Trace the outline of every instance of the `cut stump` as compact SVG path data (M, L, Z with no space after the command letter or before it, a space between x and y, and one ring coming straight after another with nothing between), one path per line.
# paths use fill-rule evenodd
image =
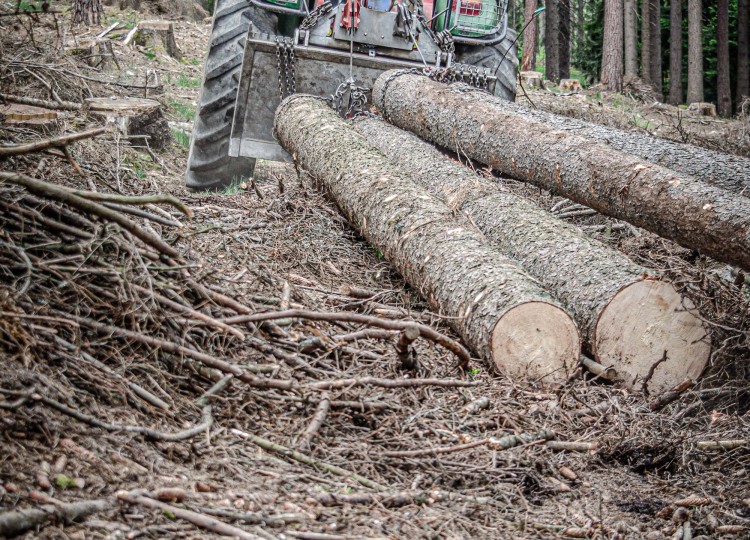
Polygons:
M176 43L173 23L168 21L151 20L141 22L129 33L124 42L125 45L132 44L148 49L157 50L161 49L169 56L176 59L181 59L181 53Z
M160 150L167 146L172 140L171 131L158 101L144 98L92 98L86 100L86 104L91 114L102 117L109 123L114 124L121 133L129 138L133 146L147 146L152 149Z

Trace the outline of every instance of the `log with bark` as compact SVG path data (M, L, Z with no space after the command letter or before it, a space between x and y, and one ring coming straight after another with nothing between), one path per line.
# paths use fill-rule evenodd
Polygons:
M448 86L409 72L390 71L380 76L373 87L373 101L391 123L414 132L431 142L456 151L512 177L529 182L588 206L604 214L626 221L724 262L750 270L750 203L749 199L612 148L606 145L556 128L509 109L485 93L462 84Z
M537 279L569 309L579 326L584 342L600 364L614 367L620 380L629 387L640 390L647 375L653 373L647 382L648 391L657 392L669 389L687 378L695 379L703 370L710 356L711 347L706 329L689 299L682 297L671 284L659 279L657 272L636 264L619 252L583 234L578 228L555 217L524 198L500 189L496 183L481 177L415 136L375 118L361 117L355 121L355 128L394 163L410 174L412 179L445 202L449 207L467 214L492 244L505 255L519 262L524 269ZM661 362L665 349L669 360Z
M527 274L516 264L488 245L483 236L467 222L459 222L446 205L416 185L404 171L391 163L319 98L297 95L283 101L276 113L275 131L280 142L305 170L324 184L331 196L351 222L447 320L473 350L490 363L513 376L524 376L549 382L565 380L577 366L580 340L576 326L569 314Z

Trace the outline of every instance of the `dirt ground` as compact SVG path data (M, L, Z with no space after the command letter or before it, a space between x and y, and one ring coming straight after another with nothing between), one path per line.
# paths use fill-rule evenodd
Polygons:
M710 328L714 352L705 377L660 411L648 407L660 396L643 396L584 373L555 388L492 374L476 359L467 373L458 371L454 354L428 340L416 341L417 373L400 368L390 333L384 336L350 321L316 322L302 319L231 326L240 336L205 326L207 317L215 319L282 308L369 315L426 324L455 339L450 329L352 228L310 178L289 164L261 163L254 181L215 193L190 193L182 186L187 154L184 126L192 121L211 24L174 21L182 60L170 59L159 51L114 46L119 64L102 70L56 51L61 43L101 29L71 28L64 14L30 23L29 17L0 17L0 91L51 100L53 88L62 100L79 102L87 96L144 95L143 85L158 86L147 95L161 102L176 139L162 152L137 150L112 132L69 145L82 176L60 152L33 153L0 160L0 170L20 172L77 189L131 195L169 193L191 207L192 220L165 203L149 210L169 224L133 219L179 252L180 269L166 257L148 258L144 245L92 217L97 233L85 256L54 253L27 280L9 271L14 256L0 250L0 506L0 528L6 512L96 499L109 505L80 523L53 521L31 529L23 538L218 538L215 519L242 529L247 538L330 540L364 538L750 538L750 304L732 270L646 232L599 215L570 218L589 233L625 252L637 262L662 270L696 303ZM65 112L50 131L0 127L0 142L14 144L82 130L99 122L82 111ZM12 221L13 207L25 202L23 190L0 183L2 247L21 240L25 230ZM548 209L575 208L561 199L507 178L497 181ZM181 353L116 334L113 326L185 346ZM150 15L108 8L101 30L119 20L126 27ZM246 370L242 376L213 368L217 359ZM195 427L197 432L175 441L162 437ZM176 299L168 310L155 300L159 294ZM304 433L323 416L319 428L306 443ZM135 497L171 505L152 509ZM198 512L201 526L179 511ZM143 400L133 383L157 398ZM190 350L209 356L194 362ZM111 327L96 332L90 321ZM110 240L122 249L101 249ZM739 441L717 447L711 441ZM30 319L7 317L20 311ZM68 351L58 340L76 344Z

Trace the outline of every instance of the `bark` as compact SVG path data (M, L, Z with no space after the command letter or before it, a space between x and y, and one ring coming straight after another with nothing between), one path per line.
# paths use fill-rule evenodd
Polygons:
M577 5L577 25L578 33L577 37L578 49L582 50L584 46L584 7L584 0L578 0Z
M622 90L623 74L623 0L605 0L604 9L604 28L601 82L609 90L618 92Z
M732 115L732 106L730 85L729 40L728 0L718 0L717 29L717 110L719 115L723 117L728 117Z
M650 29L651 33L650 48L651 58L650 63L651 73L650 77L652 88L661 96L663 92L662 50L661 39L661 0L650 0Z
M687 103L704 102L703 67L702 30L702 4L701 0L688 0L688 72Z
M448 321L474 351L494 365L516 376L530 376L551 381L566 380L578 361L579 337L572 318L538 284L515 263L487 244L484 238L468 221L458 222L447 206L414 183L405 172L393 165L321 100L310 96L293 96L282 103L277 111L275 131L280 142L311 175L323 183L344 214L369 242L377 247L415 289L421 292L432 305L446 315Z
M641 78L645 83L650 84L652 71L651 66L651 42L652 34L650 30L650 0L641 0Z
M680 105L683 101L682 76L682 0L671 0L670 7L670 55L669 78L670 83L669 92L669 103L673 105Z
M624 220L714 258L746 269L750 269L750 200L673 171L574 134L569 134L510 111L488 95L461 84L447 86L416 75L387 72L378 78L373 89L373 102L391 123L415 132L432 142L448 148L460 147L460 152L505 174L550 190L612 217Z
M624 68L626 77L638 77L638 43L637 20L637 0L624 0Z
M750 197L750 159L735 155L722 153L689 144L680 143L636 132L627 131L556 114L538 109L530 109L517 104L508 102L504 108L530 119L564 131L568 131L580 136L608 145L612 148L635 155L646 161L671 169L683 174L693 176L701 181L746 197Z
M560 79L559 66L559 19L558 0L547 0L546 4L545 15L544 41L545 49L545 78L554 82L558 83Z
M749 26L750 0L738 0L738 8L737 59L737 75L736 104L739 105L744 97L750 97L750 41L749 36L750 30Z
M505 255L519 262L523 268L536 278L569 309L578 324L588 350L594 352L598 363L616 368L620 380L637 389L651 366L638 361L643 358L661 358L667 341L671 342L669 360L659 365L649 383L650 389L668 389L689 377L694 378L700 374L709 357L710 345L700 339L707 334L699 318L684 309L683 300L671 285L653 279L656 273L632 262L623 254L585 235L576 227L553 216L522 197L499 189L496 183L480 177L469 169L449 159L436 149L413 135L377 119L363 118L356 121L355 128L398 166L406 170L417 183L445 202L449 207L467 214L489 241ZM598 339L608 334L602 322L613 318L612 311L622 328L630 328L633 332L621 332L615 340ZM634 295L640 297L639 290L644 288L652 293L628 311L618 308L621 298ZM647 350L641 337L648 332L660 338L648 342Z
M570 51L571 29L571 0L558 0L558 20L559 26L558 49L558 67L558 74L560 79L565 79L570 78Z
M73 24L80 23L91 26L100 24L101 18L103 14L102 0L73 0L73 15L72 20Z
M535 61L537 45L537 21L534 16L534 12L537 8L538 3L537 0L526 0L524 15L524 23L526 26L523 35L523 45L522 64L521 71L535 71Z

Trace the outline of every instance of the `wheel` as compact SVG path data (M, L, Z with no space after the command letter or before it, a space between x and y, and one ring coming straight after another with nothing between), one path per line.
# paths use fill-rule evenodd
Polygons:
M251 177L254 171L255 159L230 157L228 153L233 119L247 33L251 23L259 30L266 33L275 33L275 18L267 11L254 8L249 0L219 0L216 7L209 49L204 68L202 85L191 140L186 177L186 187L195 190L210 190L223 187L242 177Z
M504 39L495 45L479 46L456 45L456 62L487 68L497 77L494 95L509 101L515 101L518 63L516 33L513 29L508 28Z

